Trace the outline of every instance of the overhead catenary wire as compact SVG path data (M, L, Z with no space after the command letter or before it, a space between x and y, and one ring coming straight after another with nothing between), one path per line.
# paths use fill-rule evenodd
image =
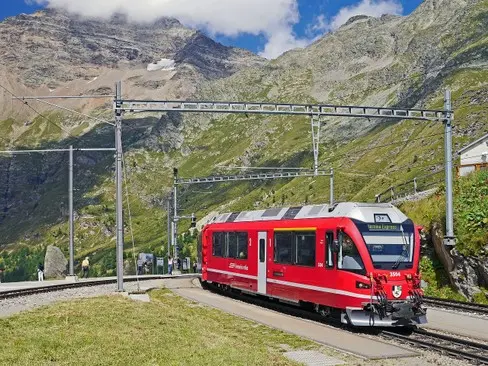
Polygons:
M77 95L79 96L72 95L69 95L65 96L35 96L33 97L29 96L25 96L19 97L23 100L32 100L51 99L98 99L96 98L108 99L108 98L112 99L116 96L114 95Z
M133 231L131 211L130 208L129 191L128 187L130 182L130 178L128 174L123 151L121 151L123 171L123 175L126 192L126 196L127 206L129 221L129 226L131 237L132 247L132 251L135 268L137 287L137 291L140 291L139 275L138 270L137 262L135 254L135 243Z
M77 137L71 134L72 133L60 125L54 122L50 119L41 113L36 109L30 105L27 101L22 101L22 104L26 105L27 107L33 111L40 117L47 121L49 123L55 126L65 133L69 136L79 141L81 140ZM8 89L2 85L0 83L0 88L2 89L11 95L15 99L21 99Z
M364 152L368 152L377 149L399 144L402 143L407 143L413 141L420 140L424 139L428 137L433 137L443 135L445 135L445 132L441 132L443 133L439 133L427 135L417 138L401 140L394 141L390 143L379 145L377 145L373 147L357 150L350 151L343 153L331 156L331 157L324 159L323 159L321 164L319 164L319 167L322 167L324 162L329 162L336 159L337 158L343 157L351 154L352 153L356 154Z
M64 107L54 103L47 102L47 101L36 98L32 98L32 100L51 106L62 110L82 116L93 120L99 122L111 125L111 126L115 126L115 124L106 120L105 120L82 113L77 111L70 108ZM23 101L26 98L22 98Z

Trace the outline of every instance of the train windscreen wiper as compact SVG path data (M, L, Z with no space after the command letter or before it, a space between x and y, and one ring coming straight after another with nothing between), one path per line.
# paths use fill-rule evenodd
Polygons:
M406 258L410 249L410 246L406 237L403 229L403 225L400 224L402 238L404 243L404 248L402 252L395 263L393 264L392 269L397 269L402 261Z

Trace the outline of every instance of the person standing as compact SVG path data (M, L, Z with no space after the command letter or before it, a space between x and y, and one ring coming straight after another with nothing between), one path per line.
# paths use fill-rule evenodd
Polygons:
M172 275L172 271L173 263L172 258L170 255L168 258L168 274L171 275Z
M87 257L83 260L82 264L83 278L88 278L89 266L90 265L89 261L89 257Z
M38 281L42 282L43 280L44 282L44 267L42 263L39 263L38 266L37 271L38 269Z
M193 272L196 273L197 273L197 262L195 261L193 265Z

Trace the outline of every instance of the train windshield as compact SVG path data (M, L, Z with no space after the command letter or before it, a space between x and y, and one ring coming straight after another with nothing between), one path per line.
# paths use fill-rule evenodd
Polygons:
M375 268L380 269L403 269L412 268L413 263L414 243L414 228L413 224L410 220L401 224L375 224L361 223L355 222L363 237Z

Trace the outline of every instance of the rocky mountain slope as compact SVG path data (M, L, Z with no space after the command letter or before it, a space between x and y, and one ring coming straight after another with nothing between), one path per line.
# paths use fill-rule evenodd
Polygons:
M8 86L25 94L63 95L67 94L113 94L113 82L121 79L134 97L145 98L186 98L194 92L196 86L203 81L227 77L244 68L262 64L264 60L248 51L224 46L211 40L200 32L185 27L175 19L163 18L152 24L128 23L124 15L115 16L109 21L82 18L54 10L46 10L30 15L21 15L9 18L0 23L0 43L3 51L0 57L2 80ZM80 106L75 101L74 106Z
M409 17L384 16L380 18L356 17L335 32L326 35L307 48L290 51L277 59L267 62L244 51L224 48L171 20L162 21L160 32L147 47L140 43L154 33L151 28L139 28L115 19L106 25L53 13L9 19L0 25L1 40L26 31L24 27L34 27L30 35L43 34L37 41L48 39L70 57L70 61L60 62L52 56L39 56L30 40L8 49L29 64L50 63L49 73L26 70L16 62L6 63L10 71L0 74L0 80L19 91L54 93L108 92L116 79L123 79L123 91L132 98L138 97L224 100L351 104L441 108L444 87L452 88L455 113L455 150L488 131L486 118L488 95L488 0L427 0ZM170 188L173 167L178 167L182 177L234 172L217 166L293 166L310 167L312 162L310 123L307 118L291 117L205 115L169 113L165 115L124 115L124 139L135 244L138 250L160 251L166 237L165 228L164 200ZM437 123L376 121L331 118L323 125L320 161L322 169L333 167L336 172L336 197L341 200L373 200L375 195L391 185L430 173L442 173L443 149L443 126ZM46 155L35 159L24 158L0 159L0 207L4 212L0 226L5 247L15 249L25 246L34 258L49 243L67 247L66 202L66 157ZM100 274L110 273L113 268L114 219L113 204L113 157L98 153L76 153L77 256L92 255ZM328 178L269 181L184 188L180 193L183 212L196 212L201 218L215 210L233 210L328 201ZM8 143L23 146L42 145L113 146L113 130L107 126L86 121L73 115L47 112L49 117L64 125L77 138L69 137L38 116L27 125L8 109L14 118L1 124L1 129ZM103 103L72 102L71 106L111 118L110 106ZM164 58L176 60L176 70L149 72L147 64ZM43 18L65 19L55 23L67 24L59 34L43 24ZM83 51L70 53L62 37L78 39ZM132 248L127 234L127 249ZM183 221L181 231L187 229Z

